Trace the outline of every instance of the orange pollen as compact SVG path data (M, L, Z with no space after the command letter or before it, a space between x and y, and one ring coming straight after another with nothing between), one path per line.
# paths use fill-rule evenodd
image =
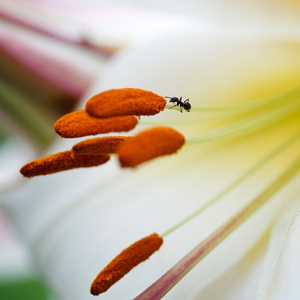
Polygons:
M94 138L82 141L74 145L72 149L74 153L79 154L79 153L84 154L84 153L93 154L100 154L104 153L108 154L117 153L120 148L124 143L124 142L128 141L131 137L125 136L108 136L106 137L102 137Z
M21 174L26 177L32 177L41 175L45 175L67 170L76 168L97 166L106 163L110 158L110 156L106 154L101 155L85 154L73 154L72 151L65 151L50 155L42 158L28 163L20 169Z
M147 259L156 251L162 246L163 240L158 234L154 233L153 234L144 238L136 242L129 247L125 249L117 256L98 274L96 278L93 282L90 290L93 295L98 295L106 291L115 283L128 273L132 269L139 264Z
M79 110L74 112L67 114L58 119L54 126L55 131L62 137L67 138L75 138L84 136L100 134L101 133L116 132L129 131L135 127L138 121L135 116L127 116L101 119L93 117L87 114L85 110Z
M162 97L152 92L140 89L134 88L123 88L121 89L114 89L103 92L96 95L89 99L86 104L86 111L91 115L96 117L103 118L118 116L131 115L154 115L165 109L166 100Z
M118 153L120 163L122 167L134 167L142 163L153 159L160 156L172 154L174 153L182 147L185 141L185 139L183 135L177 131L171 128L167 127L156 127L149 129L142 132L137 135L124 144L120 149Z

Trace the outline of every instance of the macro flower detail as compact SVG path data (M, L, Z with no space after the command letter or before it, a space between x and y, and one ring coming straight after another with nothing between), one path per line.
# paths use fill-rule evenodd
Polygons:
M174 153L181 148L185 141L184 136L172 128L164 127L158 127L145 131L133 138L131 137L114 136L89 139L78 143L73 146L72 150L48 156L32 162L24 166L20 171L25 177L30 177L49 174L74 168L95 166L106 162L109 158L107 154L119 153L119 159L122 167L135 167L140 164L160 156ZM150 115L155 114L163 110L166 104L166 99L151 92L133 88L108 90L93 97L87 103L87 110L78 110L67 114L61 117L54 125L55 132L64 138L74 138L103 133L128 131L134 128L138 122L137 117L133 115ZM96 117L89 114L93 110L105 113L100 118L98 112ZM96 160L100 158L106 158L99 162ZM104 104L104 108L100 107Z
M134 88L124 88L120 89L114 89L97 94L87 101L86 106L86 110L90 115L101 118L105 118L117 116L132 115L148 115L154 115L164 110L166 104L166 100L162 97L152 92L140 89Z
M149 258L152 254L160 248L163 242L163 240L158 234L154 233L151 235L141 239L125 249L117 256L98 274L96 278L93 282L91 286L91 293L94 295L98 295L106 291L115 283L128 273L132 269L142 262Z
M171 128L160 126L145 130L133 137L120 148L118 155L122 167L133 167L157 156L168 154L164 149L171 149L175 152L184 144L198 144L224 140L240 136L245 136L256 131L264 130L273 126L280 126L280 122L287 122L298 116L300 106L299 99L299 88L297 87L248 103L221 107L194 107L193 112L209 114L213 124L208 129L185 138ZM135 299L150 299L154 300L161 299L173 287L201 260L228 236L284 186L299 172L300 166L299 159L296 159L264 190L208 237L189 253L156 282ZM210 206L220 200L261 169L272 160L279 156L292 146L299 141L299 132L295 131L295 134L290 136L280 144L275 146L270 152L264 155L249 169L206 204L159 236L165 237L192 220ZM175 144L171 147L171 141Z
M5 280L0 287L0 299L6 285L14 293L22 292L22 298L89 300L98 296L107 300L125 299L146 300L300 300L299 280L300 276L300 80L300 1L174 1L170 10L161 1L125 1L3 0L0 15L2 22L0 44L2 58L0 144L1 161L0 200L0 225L3 214L9 217L26 248L26 270L13 267L20 266L20 259L1 260L3 254L13 258L15 251L7 251L0 232L0 273ZM32 286L32 279L46 287L44 298L30 293L40 289L40 284ZM29 284L23 286L22 277Z
M109 154L117 153L121 168L132 168L158 157L175 153L185 145L193 145L225 140L249 134L288 122L295 119L300 111L299 92L299 86L249 103L215 107L193 107L193 113L200 114L205 118L205 114L209 115L207 127L186 137L173 128L160 125L168 122L154 121L147 125L158 125L142 131L134 136L115 136L99 137L82 141L74 145L72 150L66 152L68 157L68 164L73 168L72 159L81 158L82 162L78 167L82 166L86 167L93 165L84 164L83 159L89 156L95 157L103 155L109 159ZM156 251L160 249L164 238L200 215L205 209L219 201L271 161L281 155L293 145L299 141L298 125L296 124L292 133L287 139L276 145L267 153L261 156L257 162L206 203L159 235L155 234L140 240L124 250L101 271L93 282L90 290L93 295L98 295L106 291L137 265L147 259ZM214 249L228 236L296 175L300 168L300 162L298 158L292 162L287 169L281 171L277 177L258 195L249 200L248 205L246 205L220 226L158 280L135 299L159 300L167 293L201 260ZM147 110L137 105L134 112L129 110L134 115L123 115L89 116L89 109L72 113L63 117L56 123L55 128L66 128L66 134L70 131L75 138L78 131L85 127L92 128L89 122L83 122L90 118L95 122L104 122L121 118L129 118L144 115ZM48 174L68 169L62 164L61 169L55 167L61 160L59 154L47 157L25 165L21 170L28 166L41 165L42 171L33 171L28 177ZM115 95L115 91L119 93L124 89L125 99L122 103L124 108L132 107L134 101L128 100L128 88L119 90L110 90L103 93ZM119 107L119 102L113 97L111 103L107 100L104 104L114 111L115 107ZM101 96L90 102L97 107L101 104ZM53 167L44 167L44 161L50 161ZM150 92L144 92L145 102L149 101L148 97ZM129 89L130 93L136 91L140 95L140 89ZM53 162L52 158L59 157L58 162ZM178 120L175 124L180 125L182 120ZM144 126L148 121L141 121ZM157 104L154 100L154 108ZM25 172L21 171L24 176Z

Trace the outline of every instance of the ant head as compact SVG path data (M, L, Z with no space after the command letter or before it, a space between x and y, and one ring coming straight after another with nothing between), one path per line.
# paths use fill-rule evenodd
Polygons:
M169 102L173 102L174 103L180 100L176 97L172 97L169 101Z

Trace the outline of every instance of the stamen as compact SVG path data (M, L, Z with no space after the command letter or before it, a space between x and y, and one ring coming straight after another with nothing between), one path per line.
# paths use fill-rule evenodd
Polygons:
M128 273L132 269L139 264L147 259L156 251L162 246L163 240L158 234L154 233L153 234L144 238L136 242L124 250L117 256L99 273L94 281L91 286L90 292L94 295L98 295L106 291L115 283Z
M196 247L159 279L141 294L134 299L136 300L156 300L160 299L170 291L189 271L211 251L219 244L242 223L264 204L271 197L299 172L300 166L300 159L298 159L292 163L286 171L281 174L281 176L274 181L259 195L255 198L245 207L236 214Z
M134 88L124 88L122 89L114 89L103 92L96 95L87 101L86 106L86 110L90 115L101 118L129 115L154 115L165 109L166 100L162 97L152 92L140 89Z
M97 166L106 163L110 158L110 156L106 154L100 155L85 154L81 155L73 154L71 150L62 152L47 156L37 160L35 160L23 166L20 170L21 174L26 177L32 177L41 175L45 175L76 168Z
M120 162L122 167L135 167L140 164L144 162L148 161L160 156L172 154L179 150L183 146L185 139L183 135L177 131L171 128L167 127L155 127L144 131L140 133L131 139L122 146L118 153Z
M138 122L136 116L128 116L109 118L101 119L90 116L85 110L80 110L67 114L62 117L54 124L54 128L57 133L62 137L67 138L75 138L90 135L94 135L102 133L115 132L129 131L135 127Z
M117 153L121 146L132 137L126 136L108 136L106 137L102 137L94 138L82 141L74 145L72 149L74 153L79 154L79 153L84 154L84 153L93 154L99 154L103 153L110 154Z

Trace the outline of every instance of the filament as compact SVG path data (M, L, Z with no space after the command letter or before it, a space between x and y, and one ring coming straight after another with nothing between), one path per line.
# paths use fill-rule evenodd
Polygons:
M227 221L208 237L203 241L184 257L174 266L146 290L134 299L136 300L156 300L160 299L172 289L189 271L218 245L241 224L264 204L280 189L299 172L300 166L300 160L299 158L294 162L274 181L261 193L256 197L247 205Z
M262 111L255 114L249 117L246 117L241 120L235 121L230 124L223 125L218 128L210 130L205 132L186 139L187 143L202 143L209 142L226 139L243 135L247 134L280 122L285 119L300 112L300 99L297 100L286 103L286 104L272 110Z
M205 106L198 107L192 106L191 112L221 113L238 114L248 112L252 110L258 109L271 104L279 105L285 102L288 96L293 98L300 96L300 85L289 90L277 93L273 95L262 98L252 101L245 103L231 105L212 107L203 107ZM173 107L173 105L167 104L166 107L168 109ZM179 110L179 107L174 106L174 110Z
M226 195L241 183L247 179L271 160L281 153L298 140L300 139L300 132L288 139L277 147L272 150L257 162L254 166L249 169L236 180L227 187L208 202L183 220L175 225L171 228L164 232L161 236L164 237L171 233L182 226L190 221L216 202Z
M300 86L295 87L295 88L267 97L252 101L247 103L215 107L198 107L192 106L191 112L194 117L196 113L203 113L196 118L182 119L163 121L141 121L140 124L145 125L155 125L159 124L178 125L194 125L209 121L222 121L229 122L233 125L227 125L211 131L205 132L207 140L210 142L209 135L222 135L223 130L232 132L233 136L236 136L256 130L268 125L274 123L277 113L280 115L282 110L282 118L285 118L284 114L288 111L283 108L290 103L297 102L294 108L298 109L298 102L294 100L299 100L300 96ZM201 134L200 138L192 137L188 142L206 142L201 140L205 137ZM232 122L231 118L239 118L242 120ZM213 140L222 139L222 136L218 137L212 137ZM269 119L262 120L265 118L265 114L269 114ZM241 125L245 131L242 131L242 127L236 130L233 130ZM172 109L178 111L179 107L176 106ZM166 108L170 108L173 106L168 104L167 103ZM278 111L273 114L272 111ZM290 109L293 110L292 104ZM248 117L249 114L253 116ZM225 134L224 138L227 138Z

